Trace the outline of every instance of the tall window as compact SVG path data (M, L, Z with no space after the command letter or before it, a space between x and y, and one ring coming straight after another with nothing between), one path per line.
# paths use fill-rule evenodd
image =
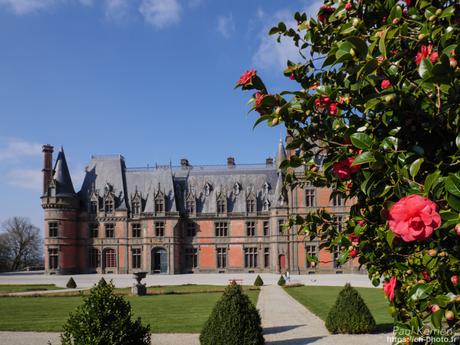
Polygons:
M192 237L196 236L196 223L192 222L187 222L187 235L188 237Z
M133 238L137 238L141 237L141 224L139 223L132 223L131 228L132 226L132 236Z
M105 212L108 213L113 213L114 209L114 202L113 198L109 197L107 197L105 201Z
M159 221L155 222L155 235L158 237L164 237L165 231L165 223L162 221Z
M253 221L250 221L246 222L246 232L248 237L254 237L256 234L256 223Z
M343 230L344 220L343 216L333 216L333 218L332 219L336 226L338 232L342 232Z
M91 223L89 226L90 237L93 238L98 238L98 236L99 224L95 223Z
M186 202L186 212L189 214L193 214L195 211L195 201L193 199L189 198Z
M227 266L227 249L225 248L217 248L217 268L226 268Z
M52 248L48 250L49 256L49 269L57 269L58 267L58 257L59 259L58 249L54 248Z
M132 209L133 215L139 215L141 211L141 207L140 200L136 199L138 200L134 200L132 204Z
M139 248L132 248L132 267L133 269L137 269L141 268L141 249Z
M278 219L278 230L279 234L283 234L284 232L284 220L280 219L279 221Z
M159 213L165 212L164 201L164 197L160 196L155 199L155 210L158 214Z
M337 194L333 196L332 203L334 207L344 206L344 200L341 194Z
M97 206L97 201L93 200L89 202L89 213L91 214L95 214L97 213L98 205Z
M105 267L110 268L116 267L116 253L114 249L110 248L105 250Z
M198 252L197 248L189 247L191 248L185 248L185 254L186 268L191 269L196 268L198 265Z
M311 268L315 267L315 264L309 260L307 259L309 258L316 257L317 255L317 248L318 248L316 244L308 244L305 246L306 258L306 266L307 268Z
M50 222L48 223L49 237L58 237L58 222Z
M216 237L224 237L228 236L228 223L226 222L216 222L215 225L215 233Z
M115 237L114 224L112 223L107 223L109 224L105 224L105 237L108 238L113 238Z
M219 198L217 201L217 213L220 214L225 214L226 212L226 203L224 199L223 198Z
M245 267L248 268L256 268L257 266L257 248L255 247L249 247L244 249L245 261Z
M98 249L96 248L90 248L89 251L89 266L92 268L96 268L100 267L100 253Z
M306 190L305 188L305 206L308 207L312 207L316 206L316 190L310 186L307 186Z
M270 233L269 228L269 221L264 221L263 224L263 235L265 236L269 236Z
M264 248L264 268L269 268L270 266L270 248Z
M248 198L246 203L247 209L247 213L255 213L256 211L256 200L252 198Z

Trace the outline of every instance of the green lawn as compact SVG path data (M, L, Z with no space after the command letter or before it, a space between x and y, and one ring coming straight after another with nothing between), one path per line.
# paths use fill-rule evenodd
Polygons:
M144 297L127 296L132 306L135 317L141 317L143 322L151 325L152 333L169 333L173 332L184 333L199 333L204 323L208 317L214 305L221 296L223 292L191 293L185 293L180 294L170 294L143 296ZM73 297L0 297L0 310L9 311L0 315L0 331L62 331L62 325L68 317L69 312L73 311L82 301L81 297L71 296ZM254 305L257 301L259 291L245 289ZM191 290L196 290L201 287L197 284ZM186 290L185 286L175 290Z
M55 290L64 289L53 284L23 284L19 285L7 284L0 284L0 294L2 293L23 292L34 291Z
M329 311L335 302L338 294L343 287L319 286L304 286L300 287L285 288L288 293L312 312L323 320L325 320ZM392 328L393 320L388 311L388 302L385 297L382 289L368 288L356 288L365 301L376 321L378 330L384 331Z

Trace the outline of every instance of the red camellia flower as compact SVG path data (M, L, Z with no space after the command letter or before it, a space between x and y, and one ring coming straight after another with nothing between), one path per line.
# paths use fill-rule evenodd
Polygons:
M433 64L434 63L438 60L439 56L437 52L433 52L430 56L430 60Z
M421 272L421 273L425 281L427 281L427 282L431 280L429 273L426 271L425 271Z
M416 64L419 65L422 59L425 58L429 57L431 62L433 62L433 63L437 61L439 56L437 52L433 52L433 45L427 45L429 46L423 45L422 45L420 50L418 54L417 52L416 59Z
M390 208L388 218L388 223L391 230L392 231L405 242L409 242L417 240L423 240L431 236L434 230L438 229L441 224L441 218L437 210L437 205L427 198L414 194L401 199Z
M451 281L454 286L458 285L458 277L457 275L453 275L450 279L451 279Z
M359 226L364 227L366 224L365 220L359 220L357 223Z
M353 249L349 251L349 254L351 258L354 258L358 255L359 251L357 249L353 248Z
M353 7L354 6L350 3L347 3L345 6L345 10L348 11L350 11Z
M349 238L350 242L354 245L358 245L359 243L360 237L354 234L350 234L348 238Z
M267 94L264 94L260 92L256 92L255 95L255 103L256 111L260 113L258 114L262 114L261 115L265 113L265 112L261 107L261 103L266 96L267 98Z
M382 81L381 84L381 89L384 90L390 88L392 84L391 83L389 80L386 79Z
M292 73L289 78L291 79L289 80L295 80L296 79L294 73Z
M237 83L237 85L242 85L244 86L248 84L256 74L256 70L249 70L247 71L241 75Z
M387 296L390 301L393 301L395 296L395 289L397 282L397 280L395 276L392 276L389 282L384 282L383 287L385 295Z
M406 5L409 7L411 6L412 2L412 0L405 0Z
M338 177L343 180L343 179L347 179L351 177L351 174L355 173L360 170L360 165L351 166L354 160L354 158L353 157L349 157L339 162L333 164L332 169L333 173Z
M338 109L337 110L338 103L332 103L331 105L330 103L329 109L329 113L332 115L337 115Z
M319 22L323 23L324 24L327 20L330 15L335 11L335 9L334 7L325 5L325 6L320 7L317 18Z

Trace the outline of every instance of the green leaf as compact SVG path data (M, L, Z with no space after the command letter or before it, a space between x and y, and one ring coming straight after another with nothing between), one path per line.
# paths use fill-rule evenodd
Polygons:
M438 170L428 175L425 179L424 190L427 195L428 195L435 181L439 178L440 175L440 171Z
M388 231L386 237L387 242L391 249L392 247L393 249L393 241L396 236L392 231Z
M447 201L450 207L454 209L455 211L460 212L460 198L457 197L453 195L449 194L447 197Z
M358 37L350 37L346 39L346 41L350 42L358 53L359 53L359 56L364 59L367 55L368 51L368 47L364 40Z
M380 38L379 43L379 49L382 54L385 58L387 57L386 46L386 38L387 32L386 29Z
M448 192L456 196L460 197L460 178L456 175L454 174L450 174L447 178L445 182L445 187Z
M460 150L460 132L457 136L455 142L456 140L456 145L459 150Z
M418 71L421 78L426 79L432 76L432 73L431 73L433 66L429 59L425 58L423 58L419 66Z
M416 160L410 165L409 171L411 176L414 177L417 175L421 166L424 161L424 158L420 158Z
M357 78L365 77L377 69L378 65L378 61L376 59L372 59L368 61L367 61L365 65L361 68L357 75Z
M371 137L364 133L355 133L350 136L350 137L352 144L357 148L362 149L366 149L370 148L372 144L372 140Z
M436 329L440 329L441 328L441 324L443 312L441 308L440 310L436 312L431 315L431 321L433 325Z
M271 115L262 115L264 116L260 116L255 122L253 126L253 129L262 122L267 121L270 119L271 119Z
M356 157L354 160L352 165L358 165L368 163L376 162L375 156L370 152L364 152Z

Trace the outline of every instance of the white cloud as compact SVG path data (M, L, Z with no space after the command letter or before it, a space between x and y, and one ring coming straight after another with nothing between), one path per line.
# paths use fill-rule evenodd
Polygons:
M181 10L181 6L177 0L143 0L139 8L139 11L144 18L147 23L153 26L158 29L177 23L180 19Z
M236 28L233 20L233 16L231 14L227 16L220 16L218 17L218 21L217 30L227 39L235 32Z
M62 0L0 0L0 5L7 8L14 13L18 15L23 15L43 10L58 3L62 2Z
M113 20L119 20L124 18L128 14L129 6L129 1L127 0L105 0L104 6L105 4L104 12L105 10L105 16Z
M38 169L15 169L8 172L7 179L9 184L15 186L25 189L37 190L37 191L41 190L43 185L42 176L42 172Z
M36 156L41 154L41 144L33 143L18 139L10 139L6 144L6 146L2 148L0 146L0 161L3 161L13 159L17 159L23 156Z

